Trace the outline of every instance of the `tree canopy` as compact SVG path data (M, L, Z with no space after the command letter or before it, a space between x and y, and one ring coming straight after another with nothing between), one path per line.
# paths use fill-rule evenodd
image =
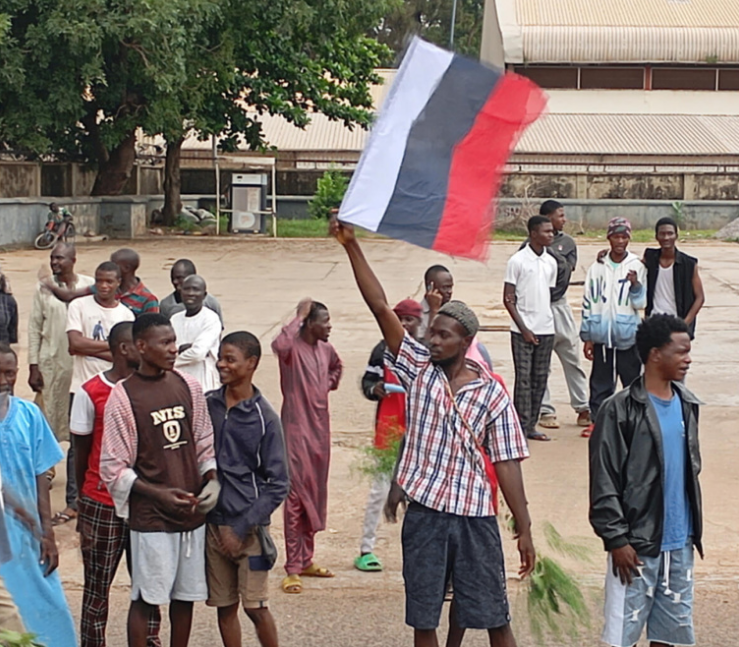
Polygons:
M396 60L403 51L408 37L416 34L433 43L445 48L449 48L453 6L454 0L404 0L391 6L378 26L373 31L379 41L389 46L393 52ZM484 8L484 0L457 0L457 6L455 24L454 51L475 58L479 57L481 43Z
M350 126L367 126L371 121L369 83L378 81L374 70L388 55L387 49L367 34L388 10L389 3L366 0L109 0L0 0L0 12L8 13L11 23L4 39L0 40L0 140L6 147L32 155L93 161L97 165L98 175L93 194L120 193L134 165L136 134L163 135L168 142L176 142L191 130L202 136L221 135L224 148L234 148L240 139L253 148L266 146L257 115L266 112L280 115L300 126L307 124L310 112L319 111Z

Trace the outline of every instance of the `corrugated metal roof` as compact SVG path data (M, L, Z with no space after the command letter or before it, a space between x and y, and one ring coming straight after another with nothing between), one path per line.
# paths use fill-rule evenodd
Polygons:
M735 0L537 0L494 0L502 30L506 61L512 63L654 63L674 62L685 63L739 63L739 2Z
M633 155L688 156L739 155L739 117L732 116L607 114L549 114L532 125L523 135L516 148L516 152L527 153L560 154Z
M523 135L515 149L518 153L615 155L700 156L739 155L739 116L714 115L626 114L557 114L549 113L531 126ZM302 131L278 117L262 118L266 139L279 150L303 153L326 151L362 151L369 133L358 129L352 132L339 123L328 121L323 115L315 115L312 124Z
M516 15L521 26L590 26L613 27L719 27L734 28L739 26L739 3L735 0L608 0L599 2L595 0L516 0Z
M566 27L561 26L547 27L540 26L522 27L521 34L524 60L530 63L642 63L739 63L739 20L735 28L695 28L621 27L590 27L586 26Z

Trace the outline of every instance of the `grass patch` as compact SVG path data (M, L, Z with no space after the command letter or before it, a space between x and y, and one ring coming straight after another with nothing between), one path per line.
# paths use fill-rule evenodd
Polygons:
M328 221L321 219L307 218L305 219L277 219L277 237L282 238L328 238ZM526 239L526 235L519 231L507 231L503 229L493 231L491 238L496 241L520 242ZM712 238L717 230L681 230L680 235L680 241L689 240L703 240ZM637 229L632 231L632 243L656 243L653 229ZM584 240L589 239L606 241L606 229L596 229L587 231L575 235L576 240ZM374 238L381 237L357 226L356 231L357 237L364 238L370 237Z
M302 219L277 219L277 238L325 238L329 237L327 220L310 218ZM355 229L357 238L378 238L382 236L366 231L359 227Z

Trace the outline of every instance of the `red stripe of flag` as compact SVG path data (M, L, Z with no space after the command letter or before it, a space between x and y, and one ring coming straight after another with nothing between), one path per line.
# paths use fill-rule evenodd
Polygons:
M455 148L450 169L448 190L440 225L432 248L440 252L483 260L486 255L488 238L495 216L495 200L502 182L504 167L524 127L536 120L544 109L547 100L540 88L528 79L508 72L494 88L467 135Z

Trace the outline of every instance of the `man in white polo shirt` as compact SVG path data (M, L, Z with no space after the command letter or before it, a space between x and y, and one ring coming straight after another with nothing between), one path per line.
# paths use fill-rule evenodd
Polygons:
M528 439L545 441L550 439L546 434L536 431L536 425L547 384L555 333L550 290L556 286L557 262L545 249L553 243L554 231L551 221L546 216L533 216L528 221L529 243L509 259L504 280L504 304L512 319L511 329L512 349L515 373L514 404L519 416L523 430Z

